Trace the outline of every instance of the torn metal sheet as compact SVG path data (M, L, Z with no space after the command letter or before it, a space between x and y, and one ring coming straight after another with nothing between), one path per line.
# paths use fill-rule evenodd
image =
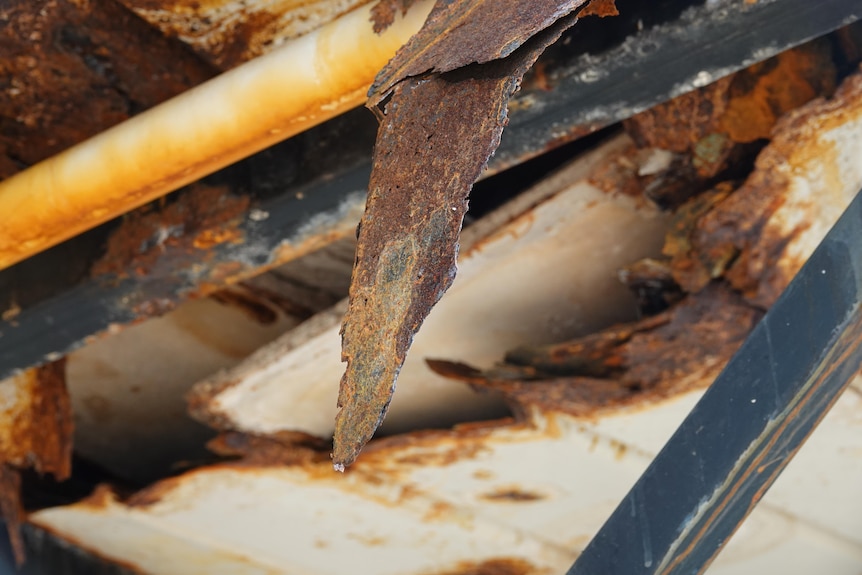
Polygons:
M345 475L332 474L326 446L279 444L278 440L230 434L221 441L243 459L201 469L158 483L124 501L106 489L75 505L38 511L30 517L35 527L144 573L164 575L210 573L217 567L243 573L287 574L306 571L325 575L356 571L404 575L467 575L496 567L502 574L549 575L563 572L599 527L603 519L653 456L623 443L584 432L584 421L564 415L546 414L521 424L504 421L434 432L415 433L372 442ZM768 497L709 572L721 575L750 575L774 570L791 575L805 575L813 565L837 575L855 575L862 564L862 552L770 505ZM813 499L852 497L856 487L846 482L841 492L816 486L795 494ZM630 428L641 431L637 414L631 414Z
M369 107L375 107L390 94L398 83L410 77L448 72L475 63L481 64L512 55L533 36L551 26L583 5L588 0L546 0L524 4L513 3L503 4L486 0L474 2L437 2L422 29L409 40L378 75L369 91ZM549 42L545 40L537 53L511 68L512 74L520 77ZM563 31L559 29L551 42ZM522 67L526 69L518 75L517 70Z
M649 203L614 190L603 191L591 183L591 177L602 165L624 161L629 165L650 161L650 155L639 153L627 137L613 139L570 164L559 173L464 230L458 278L418 334L398 379L403 383L393 402L384 429L391 433L419 427L433 427L500 413L502 406L497 397L475 394L459 384L433 374L424 363L424 357L454 357L489 367L505 349L537 341L548 343L595 331L607 325L633 318L637 310L630 293L616 278L616 270L640 258L659 255L668 219ZM341 374L338 328L344 306L313 318L233 369L202 382L189 397L194 416L221 429L236 429L263 434L292 429L327 436L332 434L336 392L332 384ZM636 181L637 168L627 174ZM602 304L582 305L589 300ZM530 292L528 300L519 296Z
M73 425L72 410L65 382L65 361L61 360L42 367L30 370L8 379L0 381L0 512L7 527L16 563L21 564L25 559L24 546L19 529L25 515L20 500L20 470L32 468L41 474L49 473L59 480L67 479L71 472L72 438Z
M862 73L848 77L832 99L811 101L778 121L770 143L759 155L753 172L737 190L725 184L688 201L677 210L663 250L671 259L665 267L687 296L664 312L632 324L619 326L566 343L529 347L508 353L505 365L482 371L454 363L432 362L436 372L501 391L515 403L546 407L556 403L577 414L637 405L646 400L685 391L690 384L707 385L718 374L774 299L788 284L862 185L862 166L852 158L862 157Z
M498 145L508 118L508 99L518 90L522 77L540 54L577 20L571 13L582 1L533 3L527 11L522 4L511 4L511 11L494 2L438 2L422 29L400 50L375 81L369 93L369 107L375 108L384 97L392 95L382 112L366 208L358 235L357 255L351 285L348 310L343 325L342 359L348 364L340 383L333 449L333 466L339 471L351 463L382 422L394 393L396 380L416 331L454 279L460 229L467 209L467 195ZM410 77L429 68L438 74L420 78ZM475 60L483 65L453 70ZM449 61L453 55L467 60Z
M622 409L635 409L704 385L715 378L760 318L762 314L729 290L719 287L703 291L702 297L686 298L669 311L633 324L618 326L568 343L543 347L526 347L508 352L506 364L483 372L462 364L428 359L429 366L438 374L468 382L480 389L492 389L503 393L516 412L521 413L529 406L587 416L598 417Z

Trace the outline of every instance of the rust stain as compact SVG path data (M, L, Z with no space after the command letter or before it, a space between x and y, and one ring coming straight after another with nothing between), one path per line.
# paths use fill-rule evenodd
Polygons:
M286 2L254 2L230 0L118 0L125 6L169 37L180 39L207 61L222 70L227 70L272 50L287 41L313 31L370 0L293 0Z
M260 298L254 297L254 294L244 289L242 291L235 289L227 289L211 294L210 298L226 306L238 309L244 313L254 321L262 325L270 325L274 323L278 320L278 313L271 308L267 303Z
M59 360L6 380L2 384L13 388L9 396L13 399L0 407L0 419L4 422L0 430L0 462L22 468L33 467L38 473L49 473L59 480L68 478L71 471L71 460L73 425L72 410L65 383L65 360Z
M534 492L526 491L516 487L509 487L495 490L485 494L480 495L480 498L491 502L510 503L526 503L538 501L545 499L545 495L539 494Z
M626 129L641 146L655 147L691 156L692 165L701 177L713 177L726 169L739 145L769 138L778 119L786 113L819 96L830 96L834 90L836 73L829 42L822 39L786 52L701 88L643 112L624 122Z
M442 572L436 572L432 575L538 575L541 571L531 563L519 558L498 558L477 562L461 562L454 567Z
M602 18L606 17L619 15L619 11L615 4L615 0L591 0L579 14L580 17L593 16L597 16Z
M250 203L248 197L231 195L226 188L208 186L197 182L170 202L157 202L123 216L121 225L113 231L108 239L105 254L90 268L93 276L111 275L120 278L127 277L130 272L140 276L147 275L156 264L167 246L178 248L205 258L207 250L218 244L241 242L243 237L238 227Z
M371 9L371 18L374 32L379 34L386 30L394 21L396 16L400 12L403 16L416 0L379 0L375 6Z
M475 459L490 451L486 441L489 436L503 428L516 428L524 426L510 418L458 425L450 430L431 430L414 432L378 439L369 444L356 464L355 469L378 473L395 473L407 466L411 467L448 466L463 460Z
M747 304L735 292L720 284L713 284L698 294L688 296L666 312L634 323L615 327L571 342L523 349L509 356L504 366L484 372L463 364L437 360L428 360L429 367L440 375L464 381L480 389L493 389L502 393L520 418L528 420L530 408L536 407L545 412L560 412L582 417L592 417L634 406L641 406L708 384L720 371L762 315L761 311Z
M800 268L820 239L809 233L814 225L825 233L849 201L849 197L814 197L810 194L793 188L792 177L810 177L825 183L837 194L853 182L843 183L833 143L821 135L862 117L862 75L857 74L847 79L832 99L814 101L783 117L774 128L772 141L757 158L754 170L741 187L698 219L688 234L687 245L678 245L671 254L674 276L680 284L692 290L703 282L704 269L726 268L722 276L751 303L767 309L777 298ZM819 170L818 175L804 176L815 169Z
M212 77L215 71L199 59L180 43L167 39L113 1L105 0L74 2L55 0L34 0L0 3L0 51L4 56L0 63L0 159L0 180L107 129L137 113L164 101Z
M780 54L768 60L741 71L734 76L728 91L728 100L724 115L720 118L720 129L726 133L731 140L742 143L769 138L779 118L789 111L797 108L818 97L829 97L834 93L836 82L836 72L828 40L819 40Z
M424 27L392 60L370 92L369 105L375 107L386 92L392 96L381 117L366 208L359 231L356 262L350 287L349 307L343 323L342 359L348 363L339 391L333 454L334 467L341 470L353 462L362 446L369 441L385 415L394 390L395 381L416 330L454 279L459 233L467 206L467 194L499 142L507 117L507 102L538 55L577 19L571 13L581 2L550 2L504 7L495 2L443 2L436 5ZM498 56L509 56L472 68L402 81L417 66L427 66L439 71ZM479 32L480 27L485 34L465 37L465 33ZM444 50L457 48L458 59ZM546 28L533 38L522 37Z
M25 545L21 534L20 527L25 518L25 513L21 503L21 481L19 472L8 465L0 462L0 515L5 521L8 535L16 565L20 567L26 561Z

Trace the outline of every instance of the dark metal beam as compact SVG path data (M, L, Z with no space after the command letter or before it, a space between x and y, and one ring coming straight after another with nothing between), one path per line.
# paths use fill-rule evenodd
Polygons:
M820 422L862 365L862 197L860 193L772 308L756 328L574 564L567 575L693 574L704 571Z

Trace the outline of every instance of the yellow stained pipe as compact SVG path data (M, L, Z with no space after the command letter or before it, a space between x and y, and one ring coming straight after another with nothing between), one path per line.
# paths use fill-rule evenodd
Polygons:
M433 0L421 0L379 36L372 31L369 3L282 47L219 76L5 180L0 183L0 270L339 114L362 103L375 75L410 37L420 29L431 8Z

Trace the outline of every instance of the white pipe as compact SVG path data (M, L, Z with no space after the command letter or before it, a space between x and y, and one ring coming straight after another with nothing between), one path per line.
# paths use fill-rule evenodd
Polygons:
M291 136L362 103L373 78L403 44L421 27L434 2L422 0L412 7L406 16L400 17L381 35L374 34L370 20L371 5L363 6L306 35L289 42L277 50L246 63L32 167L0 183L0 269L6 267Z

